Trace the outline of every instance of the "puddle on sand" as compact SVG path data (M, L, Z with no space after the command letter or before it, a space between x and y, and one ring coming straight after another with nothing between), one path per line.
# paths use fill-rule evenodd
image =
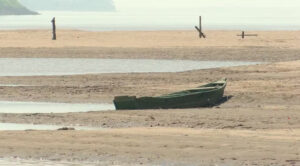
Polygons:
M200 69L204 69L213 68L234 66L249 65L258 64L258 62L227 61L203 61L181 60L162 60L140 59L95 59L73 58L0 58L0 64L1 68L0 72L0 76L34 76L57 75L67 75L88 74L111 73L133 73L156 72L179 72Z
M13 131L30 130L56 130L60 128L67 127L74 128L76 130L98 130L102 128L85 127L83 126L67 126L49 125L41 125L29 124L25 124L7 123L0 123L0 131Z
M88 104L58 103L49 103L29 102L18 102L4 101L0 101L0 113L58 113L79 112L100 111L115 110L115 108L113 104Z
M15 84L0 84L0 87L22 87L29 86L29 85Z
M95 164L86 162L75 162L59 161L41 160L28 159L12 158L0 158L0 166L83 166L81 165L89 166L97 165L99 164Z

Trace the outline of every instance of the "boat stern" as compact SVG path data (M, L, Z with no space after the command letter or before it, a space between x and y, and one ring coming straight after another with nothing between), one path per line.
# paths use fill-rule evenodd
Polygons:
M126 110L135 109L137 108L136 101L136 96L116 96L113 101L114 104L117 110Z

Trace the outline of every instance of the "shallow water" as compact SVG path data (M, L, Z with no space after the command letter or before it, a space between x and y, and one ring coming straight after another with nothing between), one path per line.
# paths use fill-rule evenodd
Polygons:
M74 162L62 161L56 161L31 159L10 158L0 158L0 166L6 166L10 165L17 166L100 166L104 165L104 166L108 165L117 166L127 166L134 165L155 166L164 166L185 165L197 165L195 162L194 164L183 162L177 162L169 161L158 164L148 163L150 164L145 163L141 164L137 163L133 164L123 164L125 163L117 160L118 159L114 160L112 159L108 160L102 159L97 159L100 161L92 162L88 162L84 161L78 162L72 161ZM236 164L233 160L232 162L228 164L220 163L213 164L213 165L220 166L227 166L238 165L238 161Z
M90 166L97 165L99 164L94 164L86 162L75 162L59 161L41 160L20 159L18 158L0 158L0 166L83 166L81 165Z
M100 111L115 110L115 108L113 104L80 104L74 103L76 104L70 103L52 103L32 102L22 102L4 101L0 101L0 113L58 113L79 112Z
M35 85L30 85L16 84L0 84L0 87L24 87L29 86L33 86Z
M163 60L141 59L95 59L73 58L0 58L0 64L1 68L0 72L0 76L33 76L56 75L68 75L87 74L110 73L132 73L155 72L179 72L199 69L203 69L223 67L236 66L258 64L258 62L227 61L203 61L181 60Z
M0 29L37 29L44 28L51 29L51 25L50 20L54 17L56 17L58 29L65 28L102 31L103 30L161 30L190 29L194 30L194 26L198 24L198 16L203 15L203 29L217 29L256 30L280 30L284 29L291 30L300 29L300 13L299 9L300 5L299 0L290 0L284 3L282 0L222 0L185 0L184 3L180 0L126 0L114 0L116 7L116 12L66 12L40 11L41 15L33 16L0 16Z
M68 127L75 128L75 130L99 130L100 128L85 127L81 126L67 126L49 125L41 125L29 124L25 124L7 123L0 123L0 131L7 131L30 130L56 130L63 127Z

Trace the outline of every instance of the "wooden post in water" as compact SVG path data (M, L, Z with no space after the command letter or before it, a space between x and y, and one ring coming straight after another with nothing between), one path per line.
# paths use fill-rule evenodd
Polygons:
M54 17L51 22L52 22L52 26L53 34L52 40L56 40L56 30L55 17Z
M203 17L199 16L199 27L195 26L196 30L199 32L199 38L203 38L201 37L206 38L205 34L202 32L202 18Z

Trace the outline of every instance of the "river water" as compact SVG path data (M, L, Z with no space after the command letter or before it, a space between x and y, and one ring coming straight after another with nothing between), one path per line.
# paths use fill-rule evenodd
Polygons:
M98 163L80 162L75 162L59 161L41 160L29 159L11 158L0 158L0 166L83 166L81 165L88 166L94 166L99 165ZM107 165L106 163L105 165Z
M225 30L229 29L242 30L300 30L300 0L287 0L283 2L282 0L221 0L185 0L184 2L180 0L115 0L116 12L69 12L39 11L40 15L34 16L0 16L0 29L50 29L51 25L50 20L54 17L56 17L58 29L65 28L102 31L127 30L162 30L193 29L195 25L198 25L198 18L200 14L203 18L203 25L204 29L218 29Z
M0 113L58 113L79 112L100 111L116 110L113 104L99 104L101 103L96 104L92 103L91 104L87 103L86 104L74 103L56 103L36 102L25 102L5 101L0 101Z
M181 60L162 60L140 59L92 59L70 58L0 58L0 76L34 76L57 75L68 75L89 74L112 73L135 73L158 72L180 72L192 70L204 69L235 66L248 65L258 64L258 62L227 61L203 61Z

